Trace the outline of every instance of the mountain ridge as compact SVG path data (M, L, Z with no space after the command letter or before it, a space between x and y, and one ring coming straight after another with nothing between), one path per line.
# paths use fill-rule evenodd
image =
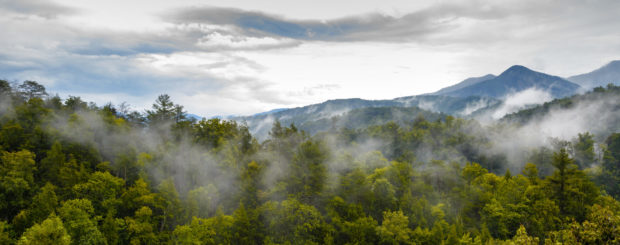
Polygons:
M572 76L566 79L570 81L576 83L580 85L586 89L590 89L601 86L603 87L610 83L617 85L620 85L620 60L614 60L597 69L590 72Z
M471 77L464 80L454 85L449 86L441 89L433 93L430 94L432 95L440 95L448 93L466 87L488 80L495 78L496 76L492 74L488 74L480 77Z
M285 125L293 123L301 129L317 132L321 126L329 126L328 121L342 118L351 112L357 110L356 117L362 117L369 121L385 121L385 118L369 118L368 115L382 116L391 115L408 111L420 114L420 111L467 117L476 117L480 115L498 109L510 95L533 88L547 92L554 98L563 98L584 90L581 86L563 78L532 70L522 65L513 65L498 75L488 74L483 76L468 78L454 85L443 88L433 93L399 97L389 100L367 100L359 98L333 99L320 103L297 107L276 109L247 116L232 116L228 119L246 122L253 134L266 136L274 121L279 121ZM594 71L598 71L606 67L620 65L620 61L612 61L607 65ZM350 123L341 123L340 126L350 126ZM414 108L407 110L390 108ZM368 108L383 108L374 110Z
M476 83L472 85L447 93L444 95L457 97L470 96L481 96L497 98L502 98L509 94L519 92L531 88L535 88L547 91L555 98L565 97L576 93L580 86L557 76L554 76L532 70L522 65L513 65L498 76L494 78Z

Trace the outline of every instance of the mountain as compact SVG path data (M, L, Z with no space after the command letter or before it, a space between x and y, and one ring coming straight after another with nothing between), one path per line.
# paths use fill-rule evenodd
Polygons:
M392 121L398 124L403 125L411 123L417 118L422 117L429 121L434 121L445 118L448 115L441 113L437 113L421 109L417 107L398 107L392 106L390 107L370 107L354 109L341 115L328 118L323 118L316 120L309 120L295 125L299 128L312 135L323 131L327 131L333 129L339 129L343 128L354 129L363 129L375 125L382 125Z
M496 77L495 75L491 74L487 74L487 75L480 77L475 77L469 78L457 84L444 88L441 89L433 93L430 94L434 95L440 95L449 93L478 83L484 81L492 79Z
M395 98L394 101L402 103L402 106L409 107L414 106L423 109L435 112L439 112L459 116L467 116L478 110L501 103L500 100L493 98L476 96L460 97L456 97L441 95L419 95L417 96L411 96Z
M270 114L286 110L288 110L288 108L276 108L278 109L274 109L264 112L257 113L252 116L258 116L263 115Z
M604 66L591 72L570 77L566 79L580 85L586 89L590 89L596 87L603 86L603 87L610 83L620 85L620 60L616 60L611 62Z
M281 110L275 110L270 112L260 113L251 116L233 117L231 119L239 122L246 123L253 135L259 138L265 138L276 120L281 122L284 126L293 123L302 130L308 130L303 126L307 123L324 119L329 119L335 116L339 116L354 109L373 107L384 107L401 106L401 103L390 100L365 100L356 98L344 99L329 100L325 102L306 106Z
M253 135L259 138L265 138L276 120L280 121L282 125L289 125L293 123L299 128L311 134L327 130L334 127L338 128L345 127L353 129L394 121L403 123L414 119L419 115L432 119L440 118L446 114L462 116L466 116L478 110L502 102L492 98L484 98L476 96L466 97L452 97L440 95L421 95L396 98L392 100L364 100L359 98L330 100L322 103L295 108L265 112L249 116L229 118L242 123L246 123Z
M498 76L488 80L480 81L471 85L447 92L443 93L443 95L459 97L476 96L480 96L498 98L502 98L509 94L518 92L532 88L536 88L547 91L555 98L559 98L571 95L576 93L580 86L557 76L553 76L531 70L523 66L515 65L505 71Z
M330 100L322 103L287 109L278 109L249 116L231 117L230 119L247 124L252 134L259 138L266 138L275 121L279 121L283 125L295 124L299 128L311 134L331 129L345 127L353 129L365 127L375 124L393 121L404 123L420 115L433 118L440 118L446 114L464 117L476 117L485 113L492 113L503 105L507 95L535 88L549 92L555 99L575 94L580 86L557 76L553 76L531 70L525 67L516 65L509 68L498 76L491 75L491 74L480 77L469 78L455 85L440 90L434 93L414 96L401 97L390 100L364 100L359 98Z

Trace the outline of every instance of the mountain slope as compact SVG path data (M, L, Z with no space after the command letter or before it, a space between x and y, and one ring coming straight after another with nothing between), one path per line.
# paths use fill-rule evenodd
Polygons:
M274 122L279 120L284 126L294 123L297 127L310 133L315 133L335 127L341 127L358 128L384 122L402 120L397 117L415 118L416 115L421 114L426 117L437 118L439 113L463 116L468 115L479 109L500 103L497 99L474 96L470 97L452 97L440 95L421 95L397 98L392 100L379 100L347 99L330 100L322 103L301 107L256 114L251 116L230 118L248 125L252 134L260 138L266 137ZM354 122L353 117L358 118L361 122ZM338 120L338 124L333 124L332 120ZM379 107L383 109L374 109Z
M308 122L331 118L335 116L340 116L354 109L373 107L382 107L401 106L401 103L390 100L365 100L357 98L351 99L343 99L331 100L321 103L300 107L281 110L276 110L272 112L260 113L250 116L236 117L230 118L233 120L246 123L253 135L259 138L266 137L274 122L279 121L284 125L289 125L293 123L303 130L307 130L302 126Z
M611 133L620 132L620 87L612 85L605 88L596 88L592 91L582 94L554 100L532 108L523 110L507 115L500 120L515 123L521 125L530 125L538 130L543 129L542 131L554 132L559 135L570 133L574 135L588 131L598 137L606 137Z
M483 96L497 98L502 98L509 94L522 91L531 88L535 88L547 91L555 98L565 97L576 93L580 86L557 76L553 76L531 70L523 66L516 65L511 67L498 76L488 80L479 82L463 88L446 93L444 95L460 97L475 96Z
M335 116L331 118L323 118L316 120L310 120L298 125L299 128L311 134L314 134L332 129L339 129L343 128L354 129L361 129L376 125L381 125L392 121L398 124L402 125L413 122L417 117L422 117L429 121L434 121L445 118L446 114L440 113L436 113L421 109L417 107L393 107L371 107L354 109L339 116Z
M397 108L408 108L409 112L403 114L407 117L416 114L441 113L459 116L473 117L482 113L497 110L502 104L502 100L513 94L535 88L548 92L555 98L563 97L574 94L580 87L559 77L533 71L523 66L512 66L498 76L488 75L466 79L460 83L440 90L432 94L402 97L391 100L380 100L346 99L330 100L322 103L289 109L280 109L243 117L234 117L230 119L246 123L253 134L260 138L266 137L274 122L279 121L284 125L294 124L299 128L312 134L335 127L350 127L354 128L368 126L374 122L386 122L392 120L399 120L396 115L402 115L405 109L394 109ZM352 115L361 120L361 123L351 123ZM380 107L384 109L372 109ZM352 114L354 109L356 114Z
M473 77L466 79L459 83L448 87L443 88L433 93L430 94L435 95L444 95L472 85L488 80L495 78L496 76L492 74L487 74L487 75L479 77Z
M610 83L620 85L620 60L616 60L611 62L604 66L591 72L570 77L566 79L580 85L586 89L590 89L596 87L603 86L603 87Z

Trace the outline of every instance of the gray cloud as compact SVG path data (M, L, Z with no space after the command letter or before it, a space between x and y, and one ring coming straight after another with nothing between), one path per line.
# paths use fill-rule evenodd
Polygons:
M461 4L440 4L418 11L397 17L376 13L372 13L329 20L296 20L261 12L241 10L242 9L212 7L194 8L188 8L177 11L165 17L170 21L177 24L200 23L216 25L225 25L234 27L245 34L255 36L276 36L302 40L343 41L404 41L424 38L433 34L447 31L459 27L458 20L462 18L488 20L508 18L511 10L504 8L500 5L494 5L488 4L483 6L476 2L465 2Z
M43 0L0 0L0 9L7 11L14 12L19 14L30 15L35 15L40 17L49 19L57 17L61 15L70 15L79 12L77 9L58 4L51 1Z
M470 42L487 43L491 40L506 40L518 38L525 32L538 29L545 31L566 33L566 28L577 28L585 22L599 22L599 29L616 22L619 18L609 19L610 23L603 23L602 16L616 16L611 12L619 10L620 2L604 0L585 3L578 1L504 1L473 1L445 2L397 17L378 13L372 13L327 20L299 20L268 13L231 8L213 7L198 7L181 9L164 16L165 20L181 25L194 24L205 24L231 27L243 35L259 37L267 36L303 40L337 41L341 42L358 41L406 42L411 41L432 41L438 43ZM595 30L578 29L580 31L590 32Z

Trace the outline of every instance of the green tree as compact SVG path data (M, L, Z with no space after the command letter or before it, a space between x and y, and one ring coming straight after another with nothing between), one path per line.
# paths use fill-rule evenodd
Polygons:
M322 192L326 182L327 170L324 162L327 157L326 151L319 142L307 141L300 145L293 158L287 183L287 193L296 197L304 203L316 203Z
M59 177L61 186L60 186L63 191L63 193L67 194L71 192L73 186L78 184L87 180L89 176L87 164L83 162L78 162L77 158L70 157L59 170Z
M605 142L607 146L604 152L602 167L602 171L599 177L595 179L598 184L606 191L616 199L620 199L620 133L614 133L607 138Z
M241 200L248 208L253 209L257 208L260 204L260 200L262 185L262 175L263 167L254 161L251 161L244 170L241 177L242 183L242 189Z
M215 244L232 244L233 238L232 228L234 221L234 217L229 215L225 215L219 207L214 217L208 219L207 226L214 231L214 238Z
M216 233L214 227L214 222L212 222L214 218L206 219L194 218L189 225L184 225L176 227L173 233L173 238L176 244L185 244L189 245L202 244L208 244L206 245L216 244Z
M380 221L383 214L384 217L383 211L392 210L396 207L396 203L397 199L395 196L395 191L391 183L385 178L379 178L374 181L372 187L372 191L374 195L372 213L370 213Z
M10 225L9 225L4 221L0 221L0 244L5 245L14 244L14 242L11 238L10 233Z
M64 227L63 223L60 218L56 217L54 214L49 217L40 224L36 224L25 232L20 239L17 244L22 245L28 245L32 244L43 245L68 245L72 243L71 237L67 232Z
M188 112L184 111L184 107L181 105L176 104L175 106L174 104L173 114L174 112L174 122L177 123L178 123L187 119L187 113Z
M218 189L212 184L207 185L209 186L204 187L202 186L189 191L184 207L187 215L186 216L188 222L194 219L194 217L203 218L209 217L215 214L216 208L216 202L218 198Z
M124 219L115 218L115 210L110 210L105 216L99 228L99 229L105 238L108 244L119 244L121 241L121 235L125 235L124 224Z
M337 191L338 195L350 203L356 203L361 205L365 209L370 211L372 203L373 197L372 187L367 177L366 173L360 168L356 168L351 171L345 175L341 175L339 185Z
M129 243L133 245L144 244L156 244L158 241L152 222L152 210L144 205L136 211L134 217L125 217L125 223L128 235L129 235Z
M195 235L196 231L195 231L188 225L181 225L176 227L172 234L172 239L174 242L174 244L181 245L194 245L209 244L213 244L212 240L209 241L201 240Z
M157 206L158 195L150 191L148 184L144 179L140 178L135 181L133 185L128 188L121 196L122 202L123 204L120 209L121 211L120 213L121 217L130 216L140 209L145 206L150 207L151 213L153 207Z
M159 193L161 196L162 213L162 218L159 230L160 232L167 228L171 230L176 226L176 219L181 217L179 216L182 212L182 208L178 193L175 186L173 179L169 178L161 182L158 187Z
M23 150L21 151L12 153L8 152L1 152L0 161L0 211L1 215L5 220L10 219L29 204L30 195L34 186L34 171L36 171L35 162L35 155L27 150Z
M65 101L65 105L64 107L68 112L73 113L79 111L87 111L88 109L88 104L84 101L78 96L69 96Z
M59 176L61 167L65 165L66 160L66 156L62 150L62 145L57 141L52 144L51 149L46 152L46 157L41 160L38 167L38 174L43 181L47 181L56 184L54 185L59 185L61 180Z
M353 221L345 221L343 227L343 232L347 239L347 244L377 244L379 241L379 236L377 231L378 227L377 221L370 217L361 217Z
M2 98L6 98L11 95L12 89L10 83L4 80L0 80L0 95L2 95Z
M71 236L74 244L104 244L107 242L97 227L97 221L93 219L94 209L89 199L75 199L63 202L59 210L59 215L63 220L68 232Z
M530 182L530 184L535 185L537 184L539 179L538 174L538 170L535 164L529 163L527 163L524 167L523 171L523 175L528 178L528 179Z
M1 126L0 132L0 148L10 152L14 152L27 147L29 142L25 139L29 136L25 129L16 121L10 121Z
M553 175L547 178L547 185L551 192L555 201L556 201L562 215L568 215L575 218L580 221L584 220L589 206L593 204L595 199L598 194L598 190L594 184L590 181L583 171L579 170L570 157L565 149L561 149L559 153L554 153L552 165L557 168Z
M317 244L324 243L330 240L331 236L321 213L313 206L304 204L293 198L290 198L278 204L270 202L263 205L264 215L267 219L266 223L269 236L265 239L275 243L313 244Z
M48 95L44 86L34 81L27 80L18 86L18 88L19 94L26 98L28 100L34 98L40 98Z
M202 120L193 125L193 139L195 143L208 147L213 148L217 148L224 144L227 141L232 139L239 134L239 129L237 123L234 121L221 120L217 118L206 120Z
M594 144L594 140L592 135L587 132L583 134L579 133L575 143L574 144L575 163L582 169L587 167L595 161Z
M155 102L152 106L152 110L146 110L147 118L151 124L155 124L168 122L173 123L177 123L186 119L186 113L183 109L183 106L173 103L168 94L162 94L158 96Z
M242 203L240 203L239 207L233 214L234 221L231 228L233 236L232 237L232 244L261 244L263 241L262 233L260 227L262 227L262 222L258 218L255 213L253 209L247 211Z
M123 179L112 176L109 172L96 172L89 176L88 181L73 186L73 191L76 197L92 200L96 213L101 215L106 213L111 210L117 210L117 207L122 203L119 199L125 182Z
M404 215L402 211L385 211L383 214L383 221L381 225L377 227L377 233L380 239L380 244L410 244L412 231L408 226L409 221L408 217Z
M25 229L31 226L35 223L39 223L46 219L51 214L55 211L58 205L58 198L55 192L55 186L48 182L39 191L33 198L29 208L23 210L17 215L13 219L13 223L15 230L19 233L23 232Z
M513 239L512 238L511 244L520 245L538 245L539 243L539 239L535 237L528 236L528 235L524 226L522 225L521 225Z
M155 122L162 122L174 119L175 114L174 111L174 104L171 100L169 95L165 94L160 94L152 106L152 110L147 110L147 117L150 121Z

